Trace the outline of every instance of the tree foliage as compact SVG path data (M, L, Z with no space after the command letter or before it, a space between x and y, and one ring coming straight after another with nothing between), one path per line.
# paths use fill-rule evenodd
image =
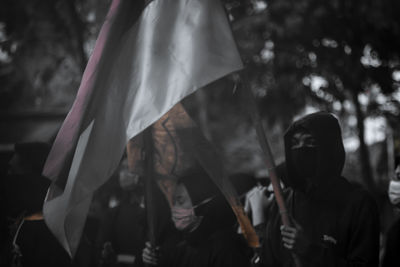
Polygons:
M277 138L296 116L310 105L335 112L345 121L349 118L357 118L356 128L349 130L357 132L360 140L361 161L368 177L369 157L364 138L364 119L369 116L387 116L392 127L396 127L400 118L400 18L397 14L400 4L398 0L267 0L221 0L225 5L239 49L246 66L250 86L257 98L259 109L266 122L276 147L281 145ZM111 0L2 0L0 4L0 96L2 109L25 108L69 107L74 99L81 75ZM248 119L241 110L241 102L236 93L238 89L233 79L225 78L213 84L187 101L194 114L199 114L200 122L217 144L232 145L231 135L237 139L251 135ZM254 150L256 146L250 145L250 150Z

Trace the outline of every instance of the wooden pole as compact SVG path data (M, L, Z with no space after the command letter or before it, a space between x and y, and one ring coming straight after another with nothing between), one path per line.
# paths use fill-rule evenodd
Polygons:
M145 162L145 196L146 214L148 234L148 237L152 247L156 247L155 223L155 207L153 191L154 171L154 166L153 161L154 163L153 154L154 156L153 150L154 148L152 134L152 127L150 126L145 130L144 135Z
M246 104L247 109L248 109L254 125L260 145L263 151L265 159L265 163L267 167L269 174L274 193L275 198L278 206L282 221L283 225L287 226L291 226L291 224L288 213L285 201L283 197L282 190L279 178L276 173L276 167L275 163L265 131L263 127L261 119L257 108L257 104L254 97L248 84L248 80L244 72L242 75L242 86L243 98L247 99ZM293 259L296 267L301 267L301 262L296 254L292 253Z

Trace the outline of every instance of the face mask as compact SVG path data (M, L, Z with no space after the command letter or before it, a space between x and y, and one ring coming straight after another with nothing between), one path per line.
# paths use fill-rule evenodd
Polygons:
M400 206L400 181L397 181L391 180L389 186L388 192L389 198L392 204L398 206Z
M209 202L214 198L212 197L209 198L205 200L204 200L200 203L190 208L184 208L180 207L172 206L171 210L171 214L172 220L178 230L186 230L190 227L190 230L194 230L200 223L202 219L202 216L196 216L194 212L195 209Z
M316 158L317 152L315 147L299 147L301 148L296 148L291 150L291 155L293 166L298 177L303 180L307 178L308 179L312 178L315 176L316 172L316 162L317 162Z
M194 213L194 208L180 208L172 206L171 211L172 219L175 224L175 225L178 230L182 230L186 229L190 226L192 225L198 220L196 215Z

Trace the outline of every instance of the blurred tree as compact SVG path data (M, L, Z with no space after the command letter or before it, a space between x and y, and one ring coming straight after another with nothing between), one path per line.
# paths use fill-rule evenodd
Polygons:
M30 1L14 0L2 0L0 4L0 79L2 86L0 91L1 99L1 109L24 109L58 107L68 108L72 103L90 51L87 47L97 34L97 29L100 25L96 20L97 10L103 7L99 20L104 20L104 14L108 7L108 1L97 1L98 6L92 1L70 0L34 0Z
M364 120L367 115L385 115L393 127L398 124L400 113L399 94L400 82L400 18L396 13L400 6L400 2L395 0L332 0L328 1L314 0L223 0L239 47L248 72L250 85L257 98L261 113L266 119L276 151L280 145L278 138L296 115L302 112L307 105L317 105L333 111L342 116L355 116L358 136L360 141L360 160L365 181L368 187L374 187L367 146L364 139ZM111 0L2 0L0 4L0 97L1 109L62 107L67 108L72 104L83 70L107 11ZM232 141L225 137L235 134L237 138L252 136L246 117L240 110L241 101L236 96L235 82L229 77L210 85L208 89L197 94L194 103L189 99L189 108L194 110L207 135L212 137L217 144L232 146Z
M327 81L322 88L313 88L313 79L306 84L314 94L314 98L322 100L331 106L337 100L342 102L349 99L353 104L355 113L360 144L359 152L363 179L370 190L374 190L374 183L368 149L365 140L365 134L364 119L368 115L360 100L362 94L370 95L373 88L379 89L383 94L389 95L394 92L396 88L392 76L394 71L399 68L399 48L400 41L399 18L394 11L400 7L400 2L391 0L377 1L361 1L357 0L347 1L338 0L326 1L305 0L301 1L270 1L269 7L271 22L276 24L272 37L277 47L287 47L289 51L295 52L293 56L296 60L296 66L310 76L319 75ZM323 93L318 94L318 89L322 89ZM277 61L280 55L277 51Z
M340 114L355 115L358 137L360 142L359 153L363 180L370 190L375 191L374 179L372 175L369 153L365 140L365 130L364 121L366 116L379 113L392 117L399 117L399 97L392 97L398 90L400 77L394 75L399 68L400 48L400 19L396 12L400 7L400 2L393 0L376 1L370 0L332 0L328 1L312 0L275 0L263 1L259 0L245 1L226 0L233 22L233 28L252 76L251 81L253 87L259 87L260 110L272 121L277 120L286 124L307 104L318 105ZM385 98L379 102L372 96L373 92ZM363 101L364 96L370 96L367 102ZM260 6L266 7L258 12Z

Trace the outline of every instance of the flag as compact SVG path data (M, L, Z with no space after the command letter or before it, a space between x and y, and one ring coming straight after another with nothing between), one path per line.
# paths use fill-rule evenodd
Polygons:
M236 216L238 222L249 246L254 248L259 247L259 239L250 221L244 211L242 205L236 192L224 169L222 160L214 147L204 136L199 128L186 111L180 102L178 103L157 121L151 127L151 132L153 147L153 175L159 187L166 197L171 207L172 205L172 197L177 180L196 170L203 169L220 190L227 200ZM130 169L135 172L142 172L142 161L139 156L144 149L144 145L142 140L142 136L137 136L128 143L128 160L130 160Z
M243 67L239 54L235 45L226 15L219 0L156 0L152 1L138 0L113 0L105 21L100 31L99 36L82 78L76 99L57 136L45 165L43 175L52 180L43 208L46 224L73 258L77 249L93 194L112 174L118 165L127 142L159 119L178 102L193 92L209 83Z

